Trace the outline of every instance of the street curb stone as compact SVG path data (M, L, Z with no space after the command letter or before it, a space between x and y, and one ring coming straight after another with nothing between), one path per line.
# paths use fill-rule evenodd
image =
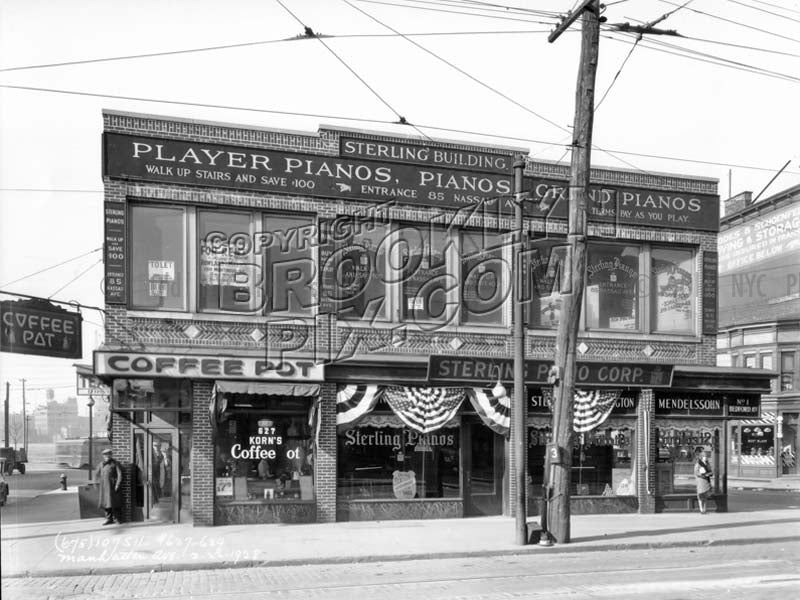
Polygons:
M800 542L800 535L793 536L715 540L675 540L659 542L638 542L585 546L570 544L545 547L533 544L513 549L388 555L382 555L314 558L304 558L281 560L258 560L224 561L200 563L178 563L91 568L79 571L64 569L56 569L44 571L3 574L3 578L12 579L81 576L92 575L117 575L156 572L200 571L205 570L348 564L441 559L451 559L496 556L510 556L536 553L559 554L633 550L658 550L658 549L749 545L761 543L792 542Z

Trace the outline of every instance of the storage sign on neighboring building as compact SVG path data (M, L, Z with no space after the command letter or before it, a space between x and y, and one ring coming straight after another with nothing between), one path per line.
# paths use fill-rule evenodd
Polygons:
M788 315L800 305L800 204L795 202L771 212L757 215L740 224L733 224L719 235L719 317L721 326L743 322L757 322Z
M65 310L43 299L8 301L0 302L0 350L7 352L62 358L80 358L82 354L82 318L80 314Z

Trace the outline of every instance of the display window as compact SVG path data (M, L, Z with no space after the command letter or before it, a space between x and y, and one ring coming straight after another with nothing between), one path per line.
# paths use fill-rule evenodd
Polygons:
M460 476L459 427L445 427L431 433L423 434L402 425L401 421L392 415L370 415L358 425L338 434L337 497L344 500L365 499L394 499L401 500L460 497Z
M719 475L719 450L717 445L719 426L713 425L709 426L688 424L679 426L665 426L657 427L657 446L656 483L657 495L680 494L696 494L696 481L693 473L697 449L710 451L710 463L715 474ZM712 479L712 485L720 479L716 477Z
M730 457L731 463L747 466L766 466L775 465L775 424L765 422L745 423L731 427L731 448Z
M215 453L215 473L216 477L215 494L217 503L233 503L237 502L262 503L313 500L315 496L313 471L314 451L313 437L309 423L307 410L289 411L277 409L271 410L245 411L224 415L218 429ZM276 407L280 402L272 402Z
M591 431L574 435L571 471L571 495L626 496L636 495L635 476L635 428L632 421L630 426L600 427ZM549 428L529 427L528 432L528 462L532 488L530 493L535 497L539 495L537 491L543 483L546 445L552 441L552 434Z

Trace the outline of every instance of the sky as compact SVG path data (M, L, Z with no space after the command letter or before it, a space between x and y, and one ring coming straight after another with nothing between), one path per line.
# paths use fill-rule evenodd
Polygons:
M0 290L103 307L101 138L103 109L308 132L330 125L423 137L518 147L535 159L568 161L580 43L579 21L553 43L546 40L561 16L570 11L578 0L548 0L479 2L468 0L237 0L107 1L0 0ZM717 178L721 198L747 190L767 197L800 182L800 0L609 0L605 9L597 75L592 161L597 166ZM23 378L29 408L44 403L48 387L59 401L75 393L75 362L91 363L92 350L102 343L102 312L84 307L83 359L65 360L0 353L0 385L11 384L11 411L21 410ZM655 26L683 36L647 35L637 43L636 36L618 32L613 25L650 23L671 12ZM306 26L321 37L303 36Z

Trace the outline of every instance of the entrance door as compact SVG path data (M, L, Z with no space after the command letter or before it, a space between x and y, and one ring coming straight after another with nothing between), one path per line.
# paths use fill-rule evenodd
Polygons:
M472 422L465 420L462 428L464 456L464 508L466 516L497 515L502 514L503 448L503 438L481 422Z
M180 506L180 467L181 461L178 431L174 429L150 429L147 433L148 442L145 463L146 482L145 489L145 504L146 508L145 519L168 522L178 522Z

